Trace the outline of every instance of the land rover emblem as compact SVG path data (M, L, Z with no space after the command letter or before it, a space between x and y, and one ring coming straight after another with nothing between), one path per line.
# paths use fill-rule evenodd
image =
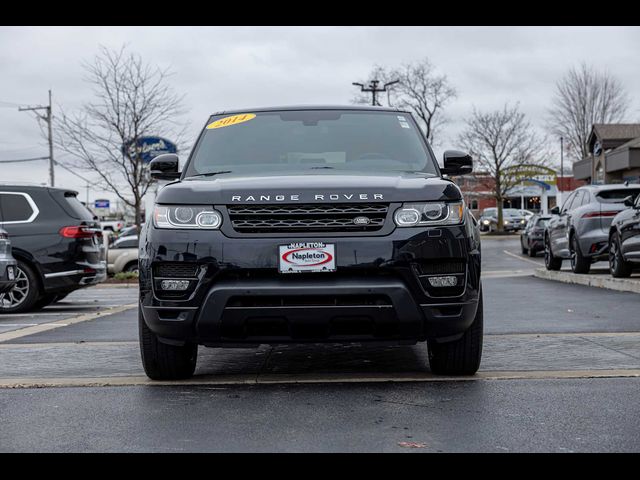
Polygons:
M359 216L353 219L353 223L357 225L367 225L371 223L371 220L367 217L363 216Z

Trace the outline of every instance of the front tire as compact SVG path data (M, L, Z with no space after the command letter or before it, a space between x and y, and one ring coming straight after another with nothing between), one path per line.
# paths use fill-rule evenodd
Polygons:
M458 341L443 343L437 343L434 341L428 341L429 357L429 361L432 373L443 375L472 375L476 373L480 365L482 353L483 339L483 309L482 292L481 290L476 314L472 324Z
M609 241L609 262L611 275L615 278L625 278L630 276L632 272L632 265L623 258L618 234L614 232Z
M559 271L562 266L562 259L554 256L552 252L549 237L547 236L544 241L544 250L545 266L547 270L554 271Z
M571 268L574 273L579 274L585 274L589 273L591 266L591 260L587 257L583 256L576 236L574 233L571 237L570 242Z
M124 269L123 271L129 273L134 273L138 274L139 272L139 266L137 260L136 262L132 262L127 265Z
M139 306L138 318L139 326L139 338L142 361L145 372L148 377L154 380L174 380L191 378L196 368L198 344L186 343L182 346L171 345L163 343L159 340L156 334L151 331L144 320L141 307Z

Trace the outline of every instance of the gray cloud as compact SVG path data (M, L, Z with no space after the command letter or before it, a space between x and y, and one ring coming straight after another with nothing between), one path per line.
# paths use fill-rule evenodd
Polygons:
M18 103L45 103L47 88L53 88L55 104L72 111L91 97L91 91L83 81L82 61L90 61L100 44L116 48L125 43L151 63L170 68L175 72L171 81L178 91L185 93L191 136L195 137L210 112L223 109L285 104L348 103L355 93L350 82L365 78L374 63L391 66L429 57L442 73L446 73L460 94L447 111L450 120L440 147L455 147L455 138L473 104L479 108L498 108L505 102L519 102L535 126L543 130L545 114L556 80L570 67L582 61L593 63L619 77L635 101L631 109L632 120L639 120L640 70L637 53L640 49L640 28L634 27L1 27L0 32L0 101ZM47 151L35 121L31 116L0 104L0 159L43 155ZM1 181L47 182L46 162L29 164L1 165ZM84 182L59 168L57 184L84 191ZM96 191L89 198L115 196Z

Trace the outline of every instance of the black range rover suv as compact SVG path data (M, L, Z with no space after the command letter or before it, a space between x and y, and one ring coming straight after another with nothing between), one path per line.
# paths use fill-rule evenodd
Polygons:
M141 232L139 325L142 360L146 373L152 379L188 378L195 370L198 345L214 347L313 342L370 342L405 344L427 341L432 372L444 374L474 374L481 361L483 328L479 233L476 222L465 206L459 188L441 174L458 175L471 172L471 158L462 152L446 151L442 170L411 114L389 108L353 107L293 107L224 112L210 116L181 174L176 154L156 156L150 167L154 178L176 180L160 189L152 216Z

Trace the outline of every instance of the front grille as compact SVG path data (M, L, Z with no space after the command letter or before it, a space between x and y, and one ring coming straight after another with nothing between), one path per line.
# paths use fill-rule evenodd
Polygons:
M199 265L191 263L161 263L154 266L154 273L155 277L172 278L192 278L196 277L199 269Z
M415 265L418 275L443 275L464 273L465 269L465 263L461 259L460 261L416 262Z
M383 307L392 305L389 297L381 295L351 295L347 296L335 295L307 295L305 296L244 296L232 297L227 303L226 308L268 308L291 307L324 307L357 306L374 306Z
M374 204L338 204L278 205L252 205L232 206L228 207L229 216L234 230L241 233L277 233L300 232L371 232L380 230L384 225L389 207L388 204L378 203ZM353 222L358 218L362 223Z

